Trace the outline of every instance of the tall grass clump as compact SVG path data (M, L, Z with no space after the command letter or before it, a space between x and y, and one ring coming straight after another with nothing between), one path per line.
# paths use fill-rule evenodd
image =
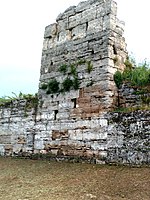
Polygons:
M150 85L150 70L149 66L146 62L143 64L139 66L133 67L132 63L130 64L129 65L129 61L125 62L128 63L128 64L123 72L117 71L114 75L114 80L116 84L117 87L120 88L123 82L127 82L131 84L131 86L144 87Z

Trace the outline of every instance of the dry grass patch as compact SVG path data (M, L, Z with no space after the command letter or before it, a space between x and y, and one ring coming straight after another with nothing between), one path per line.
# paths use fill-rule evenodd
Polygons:
M100 200L150 200L150 171L148 167L137 168L109 166L106 166L83 164L61 163L44 161L26 160L6 158L0 158L0 200L87 200L91 199Z

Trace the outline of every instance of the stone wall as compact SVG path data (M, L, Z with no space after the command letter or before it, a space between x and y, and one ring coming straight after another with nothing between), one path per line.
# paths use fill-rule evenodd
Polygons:
M0 106L0 155L17 155L20 153L25 152L32 153L34 150L34 128L36 121L36 107L33 102L33 99L27 100L21 99L19 100L15 100L8 103Z
M87 120L85 125L85 121L65 123L65 119L63 126L66 125L66 129L61 130L62 124L57 124L58 129L56 130L49 131L53 124L51 123L44 125L41 118L40 122L37 114L36 116L36 110L32 103L23 100L11 102L7 107L0 107L0 155L5 156L30 156L36 153L43 155L47 154L49 159L74 159L78 159L78 161L86 160L87 162L98 163L113 163L137 165L146 164L150 164L150 111L137 111L125 113L117 112L107 112L100 119ZM78 128L74 128L78 125Z
M124 83L121 88L121 89L118 90L119 96L118 102L118 106L121 107L129 109L133 109L140 108L149 107L150 105L150 90L148 88L132 86L131 85L130 83Z
M106 159L108 163L135 164L139 165L144 164L150 164L150 111L142 111L137 111L125 113L114 113L110 113L106 116L108 116L108 121L107 134L108 132L107 139L107 159Z
M39 96L38 107L32 106L32 102L28 102L21 100L9 103L11 104L0 107L0 151L1 155L26 155L37 154L52 155L57 158L64 159L74 157L85 159L90 162L103 163L109 162L130 163L134 164L141 163L148 163L146 145L148 141L149 137L148 133L149 125L145 126L146 117L143 113L143 129L136 125L140 122L135 119L133 125L131 122L131 115L118 118L119 114L109 113L116 107L117 97L117 89L113 80L113 75L117 69L123 70L125 60L127 55L125 41L123 37L123 31L121 22L117 18L117 6L115 2L111 0L90 0L80 3L79 5L71 7L57 17L57 22L46 27L44 35L44 39L41 64L41 71L38 95ZM144 144L141 148L141 157L137 163L136 149L132 147L132 140L137 141L137 146ZM132 128L136 127L137 133L137 139L132 132ZM127 121L126 127L119 119ZM134 159L130 159L130 153L135 154ZM129 141L131 144L131 148L126 147ZM145 138L141 140L141 130ZM128 140L127 133L131 136Z

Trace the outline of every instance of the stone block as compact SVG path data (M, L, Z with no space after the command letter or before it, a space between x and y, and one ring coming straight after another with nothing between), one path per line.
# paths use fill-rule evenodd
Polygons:
M83 1L79 3L76 8L76 13L80 13L87 9L89 9L90 5L89 2L85 1Z
M85 23L93 20L96 19L96 11L95 7L92 7L82 12L82 23Z
M83 38L86 36L86 24L81 24L83 25L79 25L72 29L72 39L75 40Z
M82 130L69 130L68 134L69 132L69 139L71 140L78 141L82 141L83 139L83 137Z
M83 141L91 141L95 140L95 141L99 139L99 134L95 133L94 134L92 130L90 131L85 131L87 130L83 131Z
M70 40L72 36L70 31L68 30L64 30L60 32L59 35L57 44L63 43L67 41L68 40Z
M35 140L34 145L34 149L36 150L40 150L44 149L44 144L43 140Z
M52 140L61 139L68 139L68 130L60 131L56 130L52 130Z
M52 24L46 27L45 30L44 37L45 39L48 38L50 39L56 36L57 32L57 24L55 23L53 24Z
M82 17L82 13L79 13L74 16L69 17L69 21L67 22L69 22L68 27L69 30L79 25L80 23L81 25Z
M11 143L11 135L1 135L0 133L0 144L7 144ZM5 134L6 134L6 133L5 132Z
M102 18L97 18L99 19L95 19L89 22L88 21L88 26L87 33L92 33L93 31L97 32L98 31L102 31L102 27L103 29L102 25L103 27Z
M19 136L17 140L18 140L17 143L18 144L26 144L26 138L23 136Z
M5 154L5 149L3 144L0 144L0 156L4 156Z
M66 112L58 112L57 116L56 117L57 120L69 119L70 115L70 114L66 109Z
M103 150L107 150L107 143L101 143L94 141L96 142L91 143L91 149L94 150L98 150L96 151Z

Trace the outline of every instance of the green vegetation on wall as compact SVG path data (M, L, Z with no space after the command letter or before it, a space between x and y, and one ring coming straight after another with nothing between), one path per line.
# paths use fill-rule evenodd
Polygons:
M45 83L43 83L40 88L40 89L45 90L47 89L48 85Z
M58 71L65 74L67 71L67 66L68 65L64 64L62 65L61 65Z
M63 81L62 86L62 90L67 92L70 91L73 85L73 81L68 77Z
M76 67L75 64L71 64L70 67L70 73L75 76L77 75Z
M119 110L124 112L128 111L129 112L133 111L138 110L150 109L150 99L149 95L150 91L150 70L149 65L145 62L142 64L138 66L135 66L135 63L133 63L128 60L125 63L126 67L124 71L123 72L119 71L116 71L115 75L114 73L114 80L116 85L118 89L122 88L122 84L127 84L128 86L133 88L133 95L139 95L138 97L140 101L140 104L136 106L125 108L120 107L120 99L119 94L120 90L119 90L118 91L118 104Z
M91 72L93 68L93 63L92 65L91 61L87 61L86 64L87 62L87 70L89 74Z
M12 92L13 96L5 96L0 98L0 106L6 106L10 104L14 101L17 100L15 101L20 100L25 100L31 102L29 103L30 107L27 108L33 108L37 109L38 105L38 96L36 93L35 95L31 94L23 94L21 91L18 96L17 94L16 96L16 94Z
M80 82L78 78L77 67L81 65L86 64L87 68L87 72L89 73L91 72L93 68L93 63L92 65L91 61L87 61L83 59L84 60L80 60L75 63L72 63L68 65L67 64L63 64L59 67L58 71L62 73L64 74L62 75L67 75L67 76L61 84L55 79L51 79L48 83L43 83L39 89L46 90L47 95L48 94L50 94L62 92L69 92L71 89L78 90L80 86Z
M124 82L128 82L132 85L130 86L144 87L150 85L150 69L146 63L142 64L144 65L138 66L133 68L133 64L131 62L129 65L129 61L126 61L127 64L125 70L123 72L117 71L116 72L114 75L114 80L116 84L116 85L119 89L123 83Z
M123 82L123 77L121 72L120 71L116 71L116 73L114 75L114 80L117 87L118 88L120 88Z
M80 83L78 79L79 78L75 76L73 82L73 88L76 90L78 90L80 85Z
M59 83L56 79L52 79L48 82L47 87L47 92L45 93L50 94L59 92Z

